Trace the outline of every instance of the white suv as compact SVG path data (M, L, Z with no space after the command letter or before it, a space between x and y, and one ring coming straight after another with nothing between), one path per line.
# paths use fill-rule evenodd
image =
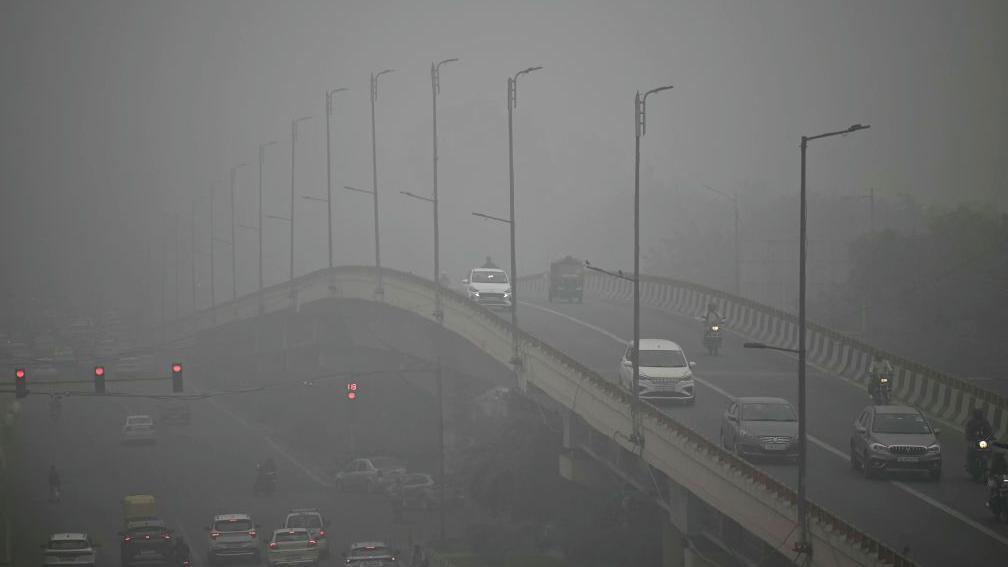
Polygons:
M96 556L93 543L86 533L56 533L51 536L48 542L44 547L43 567L62 566L94 567Z
M208 546L207 555L208 563L213 564L224 558L249 557L258 562L260 555L256 530L257 526L248 514L221 514L213 517L211 525L204 528L208 533Z
M467 297L471 300L489 307L511 307L511 286L509 282L507 273L500 269L486 268L476 268L470 271L470 276L462 281L465 286Z
M639 365L639 397L643 399L673 401L680 401L690 404L695 403L694 382L692 370L696 362L688 361L679 345L671 341L662 339L640 339L641 355ZM629 343L621 359L618 371L620 384L632 391L634 344Z

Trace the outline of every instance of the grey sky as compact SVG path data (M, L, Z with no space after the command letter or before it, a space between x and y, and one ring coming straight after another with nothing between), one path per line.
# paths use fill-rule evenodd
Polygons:
M299 194L324 195L322 90L340 86L334 118L334 186L370 187L368 74L390 66L398 72L382 78L377 105L383 257L388 265L429 275L429 207L399 195L398 190L430 193L430 62L456 56L462 62L443 68L440 110L444 265L453 278L488 254L507 261L506 227L471 217L472 210L507 216L505 77L532 64L546 68L520 80L517 115L520 272L540 270L550 258L569 252L628 267L631 237L633 91L672 82L676 89L650 99L643 155L644 241L668 237L666 226L706 183L759 201L797 192L799 137L862 122L873 128L845 139L818 142L810 152L810 186L821 192L854 193L869 187L946 205L969 200L1007 208L1008 54L1008 5L1003 2L865 1L657 2L467 2L41 1L5 0L0 6L0 100L4 289L15 292L92 294L101 287L124 291L152 285L159 249L170 248L164 212L179 211L186 220L193 195L201 198L198 240L208 245L205 201L212 186L216 191L218 237L227 238L227 168L249 161L239 175L238 222L255 225L256 145L271 138L281 142L267 151L264 180L267 214L289 214L290 119L311 113L297 148ZM371 210L367 195L336 191L336 263L372 263ZM297 272L312 270L325 263L325 211L298 198ZM288 227L276 221L266 221L267 284L286 278ZM255 286L255 235L245 230L239 237L240 292ZM218 295L230 287L226 245L218 245ZM100 274L114 275L116 286L104 285Z

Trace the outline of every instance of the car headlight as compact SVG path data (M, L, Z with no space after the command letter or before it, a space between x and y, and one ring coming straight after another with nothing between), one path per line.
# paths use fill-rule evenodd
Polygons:
M504 298L509 298L511 295L511 290L505 290L503 294Z
M884 452L888 451L888 446L878 443L874 442L869 444L869 449L874 452Z
M470 292L473 296L478 297L480 296L480 292L474 289L470 289Z
M927 447L927 453L932 454L940 454L941 450L941 449L940 445L936 443L931 445Z
M711 330L717 332L715 331L719 331L719 326L717 325L715 325L711 327Z

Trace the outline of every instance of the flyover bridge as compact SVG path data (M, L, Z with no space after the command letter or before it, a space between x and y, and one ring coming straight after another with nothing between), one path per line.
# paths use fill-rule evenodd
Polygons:
M842 487L811 493L809 536L815 551L811 557L793 557L796 538L796 497L789 469L753 465L724 450L710 431L711 419L718 420L721 405L699 401L690 415L666 412L645 404L641 419L642 444L631 443L630 395L595 371L610 366L606 361L593 359L601 350L615 348L617 335L604 327L616 320L628 287L603 278L588 277L589 302L569 313L535 300L521 305L523 330L518 332L520 361L512 366L512 330L508 321L448 290L443 297L443 326L515 372L518 386L564 418L567 454L560 457L561 468L573 477L583 460L594 461L643 489L668 511L667 565L683 565L692 552L684 547L690 535L700 531L731 548L739 564L878 565L994 564L1008 552L1008 530L989 525L946 503L963 495L960 489L939 493L899 483L869 483L863 494L845 493L845 483L861 482L841 466ZM167 324L162 341L182 341L205 330L270 313L310 310L315 302L338 300L378 301L434 322L434 283L413 275L388 269L383 270L384 295L376 296L376 271L368 267L339 267L321 270ZM648 278L643 285L643 305L669 319L654 322L664 329L685 324L673 320L677 313L692 313L714 296L726 309L730 325L746 335L785 346L794 340L794 317L758 304L685 282ZM899 369L897 396L952 422L974 402L986 408L999 430L1005 431L1005 400L912 362L892 357ZM815 325L810 326L810 358L824 374L835 373L844 388L859 377L872 348ZM542 275L520 281L523 298L545 289ZM903 531L880 538L871 536L862 525L895 526ZM702 364L697 371L702 383L724 393L713 376L703 380ZM811 477L815 478L818 455L811 455ZM538 337L563 346L557 349ZM901 548L911 545L909 557ZM841 418L849 426L852 415Z

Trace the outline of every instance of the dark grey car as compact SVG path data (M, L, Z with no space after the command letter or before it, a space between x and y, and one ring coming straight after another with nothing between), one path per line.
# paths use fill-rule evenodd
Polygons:
M927 472L933 480L941 478L941 448L937 438L939 430L933 428L920 411L911 406L867 406L854 422L850 443L850 463L852 468L861 469L866 479L880 473L892 471L910 471Z
M721 435L722 446L742 457L753 456L761 456L793 459L798 455L797 433L798 422L796 414L790 403L784 399L769 397L740 397L732 400L722 416Z

